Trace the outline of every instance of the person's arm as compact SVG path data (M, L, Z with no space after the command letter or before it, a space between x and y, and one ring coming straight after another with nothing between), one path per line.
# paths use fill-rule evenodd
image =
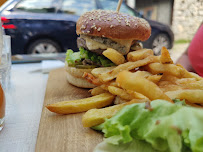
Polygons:
M178 61L175 63L180 64L187 70L191 72L195 72L195 70L193 68L191 63L190 62L188 55L188 49L187 49L178 60Z
M188 47L186 50L182 55L177 61L177 62L175 63L180 64L186 69L191 72L195 72L195 71L192 65L188 56ZM195 45L193 44L195 43L191 44L193 43L191 42L196 40L195 37L196 36L197 38L197 33L196 33L192 41L191 41L190 45ZM202 22L199 27L197 31L199 30L199 29L203 24L203 22Z

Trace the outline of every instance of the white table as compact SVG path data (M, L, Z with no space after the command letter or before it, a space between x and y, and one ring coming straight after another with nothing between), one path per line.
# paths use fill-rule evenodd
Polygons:
M6 116L5 125L4 129L0 133L0 152L33 152L35 149L35 147L38 131L40 119L43 103L46 87L47 80L48 78L48 74L44 74L40 71L41 67L41 63L34 63L32 64L18 64L12 65L11 76L11 88L9 92L9 97L6 104Z

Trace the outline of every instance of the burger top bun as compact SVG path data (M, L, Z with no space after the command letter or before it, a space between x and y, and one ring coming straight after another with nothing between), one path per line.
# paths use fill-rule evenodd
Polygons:
M117 39L128 39L145 41L146 40L150 37L151 33L151 28L148 22L144 19L128 15L129 14L124 14L112 11L100 10L92 10L94 11L87 12L82 15L77 22L76 29L77 34L86 34L91 36L108 37L106 38Z

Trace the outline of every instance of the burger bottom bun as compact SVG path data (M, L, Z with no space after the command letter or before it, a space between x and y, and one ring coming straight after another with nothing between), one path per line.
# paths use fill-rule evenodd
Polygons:
M93 88L97 86L95 85L90 83L83 78L79 78L75 77L69 73L67 71L67 81L71 84L78 87L85 88Z
M81 77L83 76L84 72L91 73L92 69L80 69L73 67L69 67L67 63L66 61L65 66L66 71L75 77L79 78L83 78Z
M67 81L71 84L78 87L85 88L92 88L96 87L96 85L89 83L86 79L82 78L82 77L84 73L84 72L91 73L91 70L93 69L78 69L74 67L68 67L68 65L66 62L65 67L67 75Z

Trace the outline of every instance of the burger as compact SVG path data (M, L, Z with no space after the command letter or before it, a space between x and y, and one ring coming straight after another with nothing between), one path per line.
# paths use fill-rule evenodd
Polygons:
M79 36L77 39L77 45L79 49L79 52L74 52L69 49L66 54L66 63L67 79L69 83L78 87L87 88L92 88L95 86L88 82L82 77L84 72L91 73L91 69L97 68L115 66L113 62L101 54L108 48L114 49L124 56L128 54L131 49L136 47L139 41L145 41L150 37L151 33L151 28L148 22L144 19L113 11L99 10L94 10L89 12L84 13L78 20L76 26L76 32Z

